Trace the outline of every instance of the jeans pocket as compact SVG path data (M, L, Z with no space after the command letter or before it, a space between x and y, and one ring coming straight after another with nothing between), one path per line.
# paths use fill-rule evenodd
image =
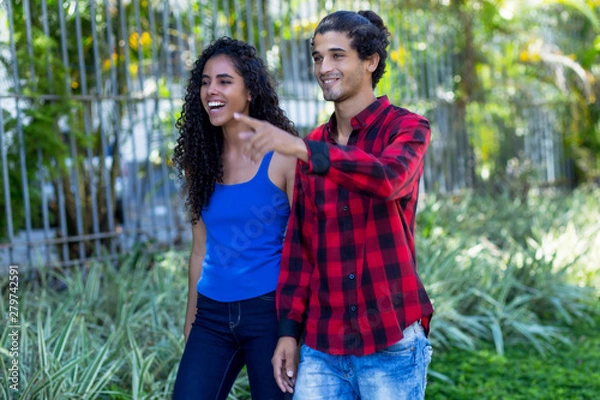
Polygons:
M415 342L414 338L404 338L388 347L379 350L379 354L394 356L405 356L409 355L414 354L415 350ZM404 340L409 339L411 340Z

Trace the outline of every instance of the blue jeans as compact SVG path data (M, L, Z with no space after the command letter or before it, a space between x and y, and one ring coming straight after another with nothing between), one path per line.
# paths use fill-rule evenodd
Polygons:
M427 369L431 360L432 348L424 333L422 326L418 322L404 329L404 337L398 342L373 354L362 356L331 355L320 352L305 345L301 347L299 368L293 396L293 400L331 400L354 400L358 399L371 400L409 400L424 399Z
M247 300L222 303L198 294L197 313L179 367L174 390L174 399L179 400L184 399L217 400L226 399L241 369L246 364L252 399L259 400L284 399L284 395L274 380L271 359L278 339L277 334L278 323L275 302L275 292Z

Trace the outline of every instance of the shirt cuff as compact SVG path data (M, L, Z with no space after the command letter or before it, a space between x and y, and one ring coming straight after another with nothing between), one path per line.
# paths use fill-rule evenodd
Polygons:
M300 338L302 333L302 325L298 322L290 319L284 318L279 321L279 330L278 335L279 337L290 336L295 338L298 344L300 342Z
M329 170L330 164L330 156L329 149L326 143L318 141L307 140L306 143L308 147L309 151L309 160L311 172L318 174L325 174Z

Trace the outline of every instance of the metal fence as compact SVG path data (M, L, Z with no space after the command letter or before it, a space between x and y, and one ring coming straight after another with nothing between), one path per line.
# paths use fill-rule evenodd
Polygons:
M393 9L379 9L380 2L208 0L87 0L3 0L0 4L0 59L0 140L1 164L0 267L16 263L28 266L72 265L95 259L115 257L140 241L152 240L172 247L189 241L189 228L181 208L178 181L169 162L177 133L175 128L188 72L202 48L215 38L226 34L253 43L278 79L282 106L303 133L327 119L332 107L324 102L311 73L310 36L320 18L334 9L373 9L384 16L392 34L389 66L377 90L390 96L393 102L425 115L432 122L434 139L428 154L423 182L425 190L449 192L474 185L474 161L463 112L457 109L452 96L458 61L454 48L455 33L450 26L431 24L426 15ZM543 129L542 136L555 129L549 124Z

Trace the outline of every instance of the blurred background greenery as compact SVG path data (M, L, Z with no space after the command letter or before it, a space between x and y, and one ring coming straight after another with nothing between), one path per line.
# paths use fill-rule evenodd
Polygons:
M417 226L419 271L436 307L431 336L434 345L427 399L596 399L600 391L600 306L600 105L599 100L600 0L547 0L307 1L109 0L0 0L0 137L1 163L0 264L23 263L20 285L20 392L0 384L4 398L41 399L85 398L118 399L169 399L183 345L182 326L185 306L189 228L181 211L177 184L169 161L176 135L174 124L181 106L181 88L200 49L216 36L228 34L254 43L279 80L282 104L304 133L331 113L311 77L306 47L318 20L331 10L373 8L383 16L392 32L387 73L378 87L378 94L388 94L394 103L418 111L432 121L433 137L427 160ZM5 372L11 363L8 327L0 335L0 368ZM249 399L247 379L242 373L230 398ZM0 307L8 315L8 282L2 279ZM131 144L138 128L144 132L144 141ZM27 258L17 259L21 244Z

